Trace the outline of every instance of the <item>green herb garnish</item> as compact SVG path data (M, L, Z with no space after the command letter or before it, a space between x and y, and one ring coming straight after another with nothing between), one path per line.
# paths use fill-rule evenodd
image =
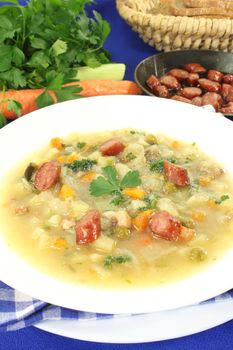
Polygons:
M159 159L155 161L150 164L150 170L154 172L163 173L164 169L164 159Z
M104 176L100 176L96 179L91 182L89 190L92 196L97 197L104 195L111 194L116 197L111 202L116 205L122 204L125 200L122 194L122 189L129 187L135 187L141 184L141 180L139 176L139 171L130 171L124 176L122 180L119 180L116 169L111 166L107 166L102 169Z
M0 111L0 128L4 127L7 123L6 119Z
M149 196L144 198L143 201L147 204L143 207L139 208L139 211L142 211L151 209L155 209L157 208L157 204L159 197L160 196L155 195L151 195Z
M76 160L71 163L67 163L63 165L65 166L73 171L73 172L84 171L90 170L93 166L93 165L97 163L95 160L85 159L81 159L83 160Z
M126 156L126 159L129 161L133 160L137 158L131 151L130 154L129 152Z
M115 256L109 255L111 256L107 256L104 261L104 266L108 268L112 268L112 266L114 263L119 264L121 264L131 261L131 257L127 255L123 255Z
M164 169L164 160L166 159L161 158L159 159L158 159L150 163L150 170L154 172L163 173ZM170 162L171 163L176 163L176 160L174 159L168 159L166 160Z
M84 142L78 142L76 146L78 146L76 147L80 149L80 150L84 148L86 145L86 143Z
M111 61L109 53L102 47L110 31L109 23L102 19L101 15L96 11L89 17L85 6L95 4L95 0L28 0L26 6L20 4L19 0L10 0L10 5L4 2L0 8L0 91L6 91L10 89L39 88L45 88L44 92L35 100L38 107L43 107L55 103L49 91L53 91L58 101L64 101L76 98L81 89L77 86L63 86L63 84L76 80L77 68L84 66L94 68ZM8 109L13 110L18 116L21 111L21 106L11 99L8 103Z
M220 198L215 200L215 204L220 204L224 201L228 199L229 199L231 198L227 195L222 195Z

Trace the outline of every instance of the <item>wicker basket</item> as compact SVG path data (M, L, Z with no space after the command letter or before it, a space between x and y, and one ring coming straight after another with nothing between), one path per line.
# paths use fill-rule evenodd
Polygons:
M144 41L158 50L162 50L166 51L184 49L202 49L219 50L229 52L233 52L233 20L229 19L195 18L184 16L180 16L162 15L155 11L157 0L116 0L116 7L121 17L131 26L133 30L139 33L139 35Z

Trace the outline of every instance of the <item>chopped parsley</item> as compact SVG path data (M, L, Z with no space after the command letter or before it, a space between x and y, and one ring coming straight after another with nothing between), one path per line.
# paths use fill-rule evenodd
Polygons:
M78 142L76 146L78 146L76 147L80 149L80 150L84 148L86 145L86 143L84 142Z
M152 209L156 209L158 200L159 198L159 196L158 196L154 194L144 198L144 200L143 201L147 204L143 207L139 208L139 211L142 211Z
M220 204L224 201L228 199L229 199L231 198L227 195L222 195L220 198L215 200L215 204Z
M104 266L107 268L112 268L113 264L121 264L131 261L131 257L127 255L123 255L115 256L109 255L111 256L107 256L104 260Z
M129 161L133 160L137 158L131 151L130 154L129 152L126 156L126 159Z
M73 171L73 172L84 171L90 170L93 166L93 165L97 163L95 160L85 159L81 159L83 160L76 160L71 163L67 163L63 165L65 166Z
M163 173L164 169L164 159L159 159L155 161L150 164L150 170L154 172Z
M161 158L159 159L158 159L150 163L150 171L161 173L163 173L164 169L164 161L165 159ZM176 163L176 160L174 159L167 159L170 163Z

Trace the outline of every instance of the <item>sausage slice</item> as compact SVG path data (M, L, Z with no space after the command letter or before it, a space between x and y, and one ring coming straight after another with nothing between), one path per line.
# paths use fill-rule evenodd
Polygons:
M190 63L186 64L182 67L190 73L205 73L206 71L206 70L203 66L198 63Z
M182 167L169 162L170 161L165 160L164 163L164 175L167 180L175 184L175 185L180 186L182 187L190 184L190 182L187 170L186 169Z
M100 146L100 150L102 154L102 155L109 156L115 156L122 152L125 147L123 143L116 139L111 139L107 141Z
M76 238L76 243L79 244L83 244L90 243L97 239L100 235L101 231L101 227L100 214L98 210L92 210L85 215L78 221L77 221L75 226Z
M36 170L35 175L34 186L40 191L45 191L49 189L55 185L58 182L61 170L61 166L59 162L55 160L52 160L52 161L44 163Z
M155 213L151 218L149 224L149 228L151 229L153 237L160 237L164 239L172 241L176 241L178 240L182 230L182 225L180 221L176 219L166 211L162 211Z

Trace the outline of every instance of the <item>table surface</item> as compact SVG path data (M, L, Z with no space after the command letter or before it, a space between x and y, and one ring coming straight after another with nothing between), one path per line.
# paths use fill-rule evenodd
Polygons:
M142 350L148 350L152 349L163 350L174 350L185 349L194 350L198 349L213 350L217 349L232 350L233 346L233 336L231 332L233 329L233 320L222 325L206 331L193 335L177 339L160 342L156 342L143 344L134 344L130 345L122 344L105 344L88 342L75 340L51 334L32 327L19 331L0 334L0 350L38 350L54 349L58 350L89 349L123 350L127 349ZM121 19L116 11L114 0L97 0L95 7L111 25L111 33L106 43L105 48L111 52L113 61L125 63L127 67L125 79L133 79L134 69L139 61L148 56L155 53L154 49L142 41L134 31Z

